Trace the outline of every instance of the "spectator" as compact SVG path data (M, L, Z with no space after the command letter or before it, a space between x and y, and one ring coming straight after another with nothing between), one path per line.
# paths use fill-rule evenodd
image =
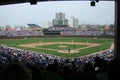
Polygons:
M120 58L115 58L117 59L113 59L108 65L108 74L109 80L120 80Z
M107 65L108 65L106 60L102 59L99 57L95 57L95 61L94 68L95 68L98 80L108 80L107 69Z
M39 67L39 66L34 64L34 65L31 66L32 73L33 77L32 75L32 80L43 80L42 73Z
M22 65L16 63L15 65L15 63L13 64L8 65L1 70L0 76L0 80L32 80L32 76L30 70L29 70L25 67Z
M91 65L93 64L87 63L86 63L83 69L83 77L82 75L83 79L84 80L97 80L97 77L93 66Z
M52 65L54 64L49 64L48 67L48 69L43 72L43 76L45 80L63 80L61 76L56 72L56 66Z
M61 79L68 80L81 80L81 79L85 80L89 79L96 80L96 74L97 76L98 80L107 80L106 71L106 67L108 62L109 62L113 59L114 51L114 50L109 51L109 50L101 52L102 53L92 54L76 58L72 58L68 59L60 57L49 55L29 51L15 48L14 47L10 47L3 45L1 46L0 47L0 64L4 66L1 67L3 67L7 64L9 64L13 62L16 63L20 63L24 65L25 66L29 67L32 71L33 76L32 80L43 80L41 79L50 80L63 80ZM9 73L8 73L7 72L5 68L4 68L5 70L2 70L2 76L4 71L4 75L8 76L8 74L12 75L16 71L13 68L11 69L9 68L7 69ZM8 78L6 77L1 77L0 79L8 80ZM13 69L14 72L12 73L9 72L12 72L12 69ZM15 80L20 80L22 77L18 79ZM92 64L88 64L89 61ZM24 73L25 75L26 70L26 68ZM96 69L96 73L95 72L94 68L95 69ZM19 75L19 76L23 76L24 77L23 75ZM12 78L10 76L10 78L9 80ZM15 79L17 77L16 75ZM96 68L97 67L98 67L100 68ZM42 72L42 76L41 74ZM14 80L13 78L12 80ZM23 80L25 80L24 78Z

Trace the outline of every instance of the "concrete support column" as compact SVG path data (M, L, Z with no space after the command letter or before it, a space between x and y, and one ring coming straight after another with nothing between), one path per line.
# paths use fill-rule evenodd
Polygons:
M115 31L115 51L116 57L120 57L120 0L115 0L115 28L116 26Z

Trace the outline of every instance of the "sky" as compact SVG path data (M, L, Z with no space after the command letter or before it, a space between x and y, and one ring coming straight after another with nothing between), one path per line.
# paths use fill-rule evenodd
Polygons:
M100 2L95 4L97 5L95 7L91 7L90 5L90 1L50 1L46 2L38 2L37 5L30 5L30 3L26 3L16 4L0 6L0 26L4 26L9 25L14 26L18 26L22 25L25 26L29 23L33 23L39 25L43 27L46 27L47 22L50 21L55 18L55 13L61 12L65 13L65 17L68 19L70 19L72 17L78 18L79 20L79 24L85 23L85 22L93 24L99 24L103 25L107 23L108 24L113 24L115 19L114 20L115 15L115 11L114 7L115 5L113 1L98 1Z

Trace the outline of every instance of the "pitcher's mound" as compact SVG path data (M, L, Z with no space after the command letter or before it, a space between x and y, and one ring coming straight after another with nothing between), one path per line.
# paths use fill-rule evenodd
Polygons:
M68 46L59 46L57 47L65 48Z

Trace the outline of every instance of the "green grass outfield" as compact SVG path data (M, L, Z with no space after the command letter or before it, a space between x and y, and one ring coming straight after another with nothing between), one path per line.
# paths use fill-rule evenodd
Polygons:
M12 47L21 48L19 49L24 49L37 52L41 52L41 53L53 55L65 57L67 58L78 57L85 55L90 54L97 52L101 51L99 50L104 50L109 49L112 43L114 43L114 39L98 38L34 38L32 39L0 39L0 44L2 45L6 45ZM35 48L31 48L21 47L17 45L24 44L37 43L39 42L61 42L59 43L64 42L82 42L97 43L102 45L97 46L84 49L80 50L79 52L74 54L73 52L73 54L61 53L53 50L49 50L51 49L62 50L63 48L57 47L61 45L61 44L55 44L40 46L36 46ZM76 45L75 48L74 48L72 44L62 44L62 47L63 45L68 47L72 49L71 50L77 49L78 48L82 48L87 46L83 45ZM47 50L45 49L46 47L47 49Z

